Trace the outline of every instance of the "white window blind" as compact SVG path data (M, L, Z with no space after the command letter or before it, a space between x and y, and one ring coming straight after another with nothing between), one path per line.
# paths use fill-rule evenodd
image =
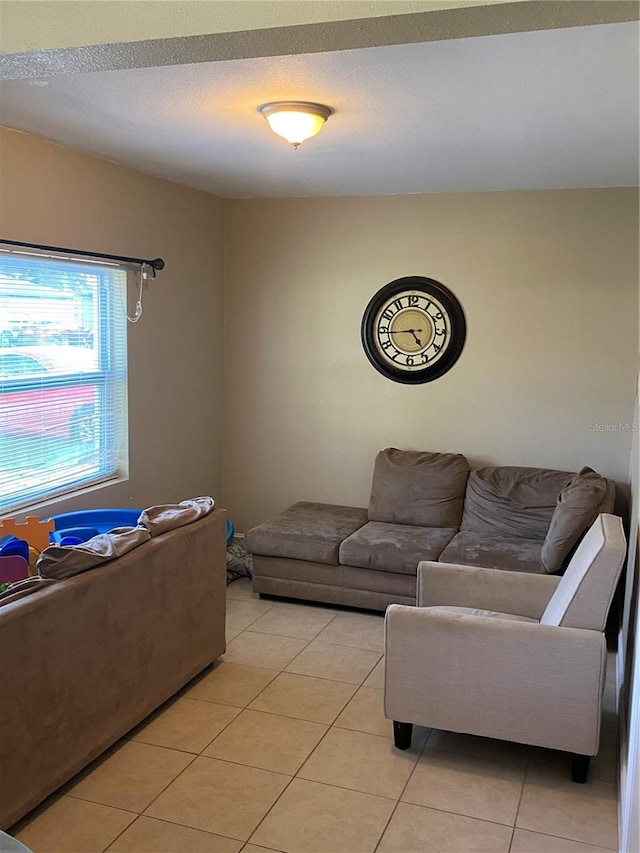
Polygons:
M126 474L127 420L126 305L126 269L120 265L65 260L1 252L0 257L0 515L45 499Z

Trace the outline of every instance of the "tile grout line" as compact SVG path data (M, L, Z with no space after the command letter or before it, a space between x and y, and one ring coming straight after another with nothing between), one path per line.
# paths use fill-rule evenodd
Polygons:
M413 803L408 801L401 801L406 805L415 806L416 808L434 811L443 814L447 814L456 817L460 817L465 819L508 829L513 829L512 825L507 823L503 823L499 821L479 817L434 806L428 806L417 803ZM551 837L558 838L558 836L548 836Z
M284 671L286 666L288 666L300 655L315 638L308 639L304 638L296 638L286 637L275 634L268 635L263 632L253 632L249 631L249 633L266 636L275 636L281 639L297 639L301 642L306 642L302 649L294 655L295 656L282 667L278 668L278 674ZM246 628L240 631L230 642L232 642L250 629ZM252 664L242 664L240 665L252 666ZM226 661L223 655L223 660L230 663L234 661ZM267 669L269 668L273 669L272 667L261 667Z
M241 707L236 706L224 705L224 707L230 707L238 710L238 713L226 724L223 727L203 748L200 752L194 755L194 760L198 757L208 758L210 756L204 756L203 753L217 738L220 735L237 719L244 710L248 710L248 705L256 699L258 695L270 685L278 676L283 670L278 670L278 674L260 690L258 694L251 699ZM227 762L230 763L235 764L238 766L251 766L249 765L243 765L238 762ZM157 798L156 798L145 808L149 808ZM208 704L223 704L221 703L215 703L211 702ZM177 780L181 774L171 781ZM159 793L163 793L166 788L165 788ZM191 766L192 761L187 767ZM213 759L216 760L223 760L221 759ZM185 766L184 770L188 769ZM200 700L203 701L208 701L206 700ZM159 798L160 794L157 795ZM242 631L239 633L243 633Z
M261 613L254 618L248 625L244 625L243 627L238 629L238 626L231 624L227 622L227 611L225 605L225 633L228 628L234 630L239 630L239 634L246 630L263 616L271 610L273 605L271 604ZM239 602L242 603L252 603L250 602ZM226 603L228 606L228 601Z
M143 816L145 810L150 807L155 800L180 776L186 771L197 757L197 755L193 755L192 761L189 762L178 775L167 784L144 808L141 812L134 812L136 816L133 821L124 828L109 844L106 848L102 848L101 853L105 853L109 846L111 846L124 831L134 824L139 817ZM85 800L85 802L96 802L89 800ZM110 806L110 808L118 808L114 806ZM84 798L76 797L76 799L82 799ZM101 805L106 805L102 803Z
M304 678L311 678L341 685L354 686L358 688L365 685L362 683L341 681L334 679L327 678L326 676L315 676L304 673L290 672L285 669L278 671L278 675L283 674ZM377 666L378 661L374 666L371 671ZM367 688L370 689L381 689L379 688ZM270 685L266 685L264 689ZM369 677L370 673L365 679ZM271 680L274 681L275 677Z
M144 814L157 800L167 789L170 785L177 781L183 774L193 763L198 757L208 758L208 756L203 756L202 753L221 733L239 716L242 711L248 709L248 704L256 699L271 682L270 682L257 694L251 699L249 703L245 704L242 708L239 709L239 713L210 741L203 749L200 753L196 754L189 753L185 753L193 756L192 760L187 764L179 774L166 785L163 788L145 807L141 813L135 813L137 816L125 829L132 825L137 819L137 817L144 816ZM268 815L290 785L293 779L297 778L297 774L306 761L306 759L302 763L300 768L296 771L296 775L292 776L287 784L281 793L260 821L252 831L248 839L242 841L242 839L237 839L233 838L233 840L241 841L244 845L248 844L251 837L255 832ZM330 730L334 723L327 727L327 731L323 735L321 739L316 746L312 752L316 749ZM316 638L312 638L306 642L305 646L300 650L299 654ZM250 767L250 765L245 765L238 763L230 762L226 762L235 766L239 766ZM377 661L371 668L363 680L364 682L375 666L377 665ZM175 823L175 825L184 826L186 824L181 824L170 821L166 821L171 823ZM248 629L244 629L237 635L238 637L242 633ZM113 844L116 839L113 839L110 843L109 847ZM334 721L335 721L343 709L336 715ZM293 662L298 655L296 655L289 663ZM277 672L280 674L285 670L281 669ZM224 760L222 759L210 759L213 760ZM225 706L228 707L238 707L236 706ZM348 702L350 699L346 702L344 708ZM276 675L272 681L278 676ZM359 686L363 686L361 682ZM231 838L231 836L223 836L227 837ZM287 774L279 774L282 775L289 775ZM290 664L286 664L287 667ZM274 772L273 770L268 772Z
M299 767L295 775L291 776L290 780L250 833L244 844L245 846L250 843L252 838L291 785L294 780L298 778L297 774L307 759L302 762L300 769ZM327 731L323 736L312 752L313 752L326 736Z
M192 756L192 760L172 779L163 787L143 809L142 811L136 813L136 818L115 838L110 842L108 846L111 846L120 835L136 822L137 818L143 816L152 817L144 814L168 788L171 785L178 780L195 761L197 758L202 757L207 758L207 756L203 756L202 753L216 738L220 734L235 720L246 706L242 707L244 708L239 709L238 714L217 733L215 737L211 739L199 753L189 753L178 750L173 750ZM179 826L187 826L186 824L182 824L172 821L168 821L164 821ZM237 708L237 706L223 706L226 707L232 707ZM109 848L103 848L103 853ZM232 839L237 841L241 841L241 839ZM153 746L158 746L154 744L147 744ZM76 797L76 799L82 799L84 798ZM88 800L84 800L90 802L95 802ZM222 836L226 838L231 836ZM162 748L170 748L168 747L159 747ZM209 703L213 705L217 703ZM135 742L131 740L128 742ZM221 833L214 833L219 835ZM158 818L152 818L155 819L162 819Z
M509 853L511 853L515 837L515 832L517 827L517 823L522 800L531 762L531 755L528 754L519 797L514 819L509 847Z
M137 813L134 820L130 823L109 842L110 843L99 852L102 853L108 853L109 850L123 834L129 830L139 819L142 815Z
M354 694L345 704L342 709L338 712L333 721L327 728L325 733L299 767L291 781L261 820L254 830L247 843L250 843L252 837L290 785L293 780L297 779L315 784L324 785L330 788L338 788L365 794L369 796L377 796L383 799L393 800L394 798L376 794L372 794L332 783L324 782L320 780L311 780L299 775L300 771L320 746L329 733L334 727L341 728L336 726L336 721L341 714L369 676L379 661L378 660L357 688ZM382 831L380 837L376 843L374 850L377 848L384 833L397 808L400 798L405 788L426 745L427 737L417 758L413 768L398 798L397 798L388 821ZM354 731L364 734L372 734L369 732L361 732L357 730L342 729L345 731ZM375 736L385 739L384 736L374 735Z
M281 639L297 639L301 642L305 642L303 648L289 661L281 668L277 670L279 674L285 672L289 674L318 678L323 678L320 676L312 676L307 673L298 672L288 669L308 647L312 643L317 639L317 637L307 640L300 638L282 637L284 636L263 633L262 636L277 636ZM324 680L331 681L338 683L357 685L358 687L363 686L363 682L370 676L373 670L384 656L384 651L379 651L353 646L346 646L334 643L328 643L324 641L326 645L336 646L339 648L352 648L361 651L370 652L378 655L378 658L368 671L362 682L344 681L324 677ZM253 666L253 668L271 669L274 670L274 667L259 666L252 664L229 660L223 657L223 662L232 663L244 666ZM231 642L239 637L249 629L245 629L235 636ZM262 632L252 632L248 632L260 636Z
M272 632L258 631L252 631L250 625L240 631L228 642L232 642L246 632L266 637L266 636L277 637L281 639L297 640L306 642L305 649L311 642L319 641L325 645L334 646L347 649L354 649L360 651L367 651L378 654L382 656L385 650L376 649L366 646L360 646L352 644L341 643L320 638L320 633L311 638L297 637ZM304 649L295 656L301 653Z
M402 797L407 787L426 748L427 743L431 735L431 729L426 736L422 747L414 765L405 782L399 794L393 809L385 825L375 846L373 853L376 853L381 843L383 838L389 827L391 822L397 811L398 807L402 801ZM391 719L389 723L393 724Z
M350 682L339 681L320 676L313 676L300 673L288 672L284 669L278 670L261 667L255 667L249 664L240 664L230 661L226 661L222 660L220 664L227 663L232 666L246 666L255 669L262 669L266 672L274 672L275 674L271 680L266 684L249 700L247 704L240 706L207 699L197 699L200 701L238 709L243 710L254 710L263 713L271 713L275 715L310 722L314 722L326 725L333 726L337 718L360 688L364 687L364 683L371 674L380 661L376 662L361 684ZM261 694L272 685L281 674L290 675L299 678L321 680L334 684L355 687L356 689L352 695L347 701L332 723L324 723L323 721L311 720L305 717L298 717L291 715L266 711L259 709L251 709L249 706L258 699ZM381 689L368 687L367 689Z
M141 816L140 814L136 814L133 820L125 827L111 840L107 846L101 849L100 853L108 853L109 850L122 835L136 823Z
M281 635L273 632L255 631L252 633L261 633L273 636L279 636L289 639L297 639L304 640L308 639L307 645L314 640L319 639L320 635L329 627L342 612L350 612L337 610L327 624L322 627L312 638L298 637L292 637L285 635ZM352 644L327 640L320 640L329 644L369 651L377 652L381 650ZM250 624L239 630L239 633L234 639L242 633L247 630L251 632L251 627L263 616L272 609L273 604L280 603L276 601L264 612L255 618ZM365 614L375 619L379 618L373 614ZM234 625L228 625L229 628L234 628ZM385 653L383 648L381 654ZM255 599L250 600L255 602Z
M332 723L327 726L327 729L321 738L309 754L303 761L290 781L253 830L244 845L251 843L251 839L275 807L295 779L299 779L303 781L314 781L312 780L306 780L298 776L300 770L322 743L335 724L335 721L349 703L353 697L354 693L336 715ZM377 661L367 675L363 678L363 682L359 686L363 683L377 665ZM316 783L320 785L325 783ZM327 786L330 787L338 787L336 786Z
M517 818L517 810L513 825L503 823L499 821L479 817L434 806L428 806L417 803L412 803L408 801L402 801L402 797L416 769L421 758L425 756L429 751L428 742L434 729L431 729L427 737L412 771L407 780L399 797L394 813L401 802L405 802L406 805L410 805L454 816L502 827L511 828L512 832L512 840L515 829L515 822ZM526 770L523 779L519 802L520 803L524 786L524 781L526 777ZM448 750L448 752L460 754L460 752L455 750ZM488 759L500 762L501 759ZM560 836L549 836L547 837L560 838ZM385 833L388 827L388 823L385 829ZM509 847L511 847L512 841L511 839ZM378 845L382 839L381 835ZM436 748L431 748L434 752ZM608 848L601 848L604 850Z
M162 818L142 813L136 816L139 817L146 817L147 819L160 821L179 827L205 833L214 836L228 840L234 841L243 845L247 843L245 840L229 835L227 835L222 832L212 832L209 830L187 824L181 823L166 817ZM113 840L110 844L114 844ZM105 851L101 851L101 853L105 853Z
M327 729L314 748L304 760L294 775L287 784L283 790L252 831L244 845L251 843L251 839L270 814L295 779L303 779L298 775L303 766L318 748L335 724L335 722L344 709L349 703L353 697L371 674L378 664L384 653L382 650L379 657L360 682L355 685L356 689L352 695L343 706L336 714L332 722L327 727ZM247 710L249 704L251 704L277 679L278 675L282 674L286 672L286 667L290 666L326 628L334 621L338 614L338 611L333 618L312 638L308 640L303 648L284 667L280 669L277 675L266 685L246 704L242 710ZM315 678L318 676L312 676L302 673L289 672L288 674L294 675L305 678ZM323 679L338 684L353 684L353 682L339 682L334 679ZM329 645L341 645L346 648L360 648L334 643L326 643ZM245 628L237 636L249 629ZM255 631L249 633L264 633ZM304 638L292 638L295 639L306 639ZM275 637L281 635L271 635ZM275 715L279 717L285 715ZM302 780L306 782L312 780ZM340 787L338 786L328 786L331 787ZM294 717L291 719L300 719ZM320 785L325 783L316 783Z
M314 747L306 758L302 761L295 774L291 776L290 780L280 794L272 804L251 832L248 839L244 843L244 847L251 842L251 838L263 823L295 779L303 779L298 774L306 762L321 744L333 726L336 720L353 697L352 695L347 701L343 707L336 714L332 723L328 724L324 723L319 724L328 726L318 742ZM251 699L249 704L257 699L260 694L275 680L277 676L263 688L256 696ZM318 722L314 721L306 720L303 718L292 717L289 719L301 719L306 722ZM252 765L246 765L238 764L238 766L252 767ZM242 710L250 710L246 704ZM278 674L285 672L282 669ZM278 715L274 714L274 716L285 716L283 715ZM373 670L376 664L375 663L371 671ZM313 677L311 676L301 676L304 677ZM284 776L289 774L280 774ZM326 783L317 783L321 785ZM344 683L342 682L333 682L336 683ZM303 780L304 781L313 781L311 780ZM273 773L277 771L269 771ZM327 786L330 787L337 787L335 786ZM367 675L363 681L366 680ZM267 711L262 713L268 713ZM228 763L234 763L233 761Z
M116 841L141 818L145 817L149 820L153 820L168 824L172 826L179 826L199 832L205 833L215 838L215 837L227 839L238 842L244 845L247 843L235 838L218 833L214 833L206 829L191 827L184 824L178 824L164 818L152 817L141 814L136 814L134 821L133 821L109 843L108 847L104 848L100 853L109 853L109 850Z

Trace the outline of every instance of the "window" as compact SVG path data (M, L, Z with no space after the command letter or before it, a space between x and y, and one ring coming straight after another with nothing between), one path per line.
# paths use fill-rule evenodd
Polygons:
M127 420L126 318L126 270L118 265L62 260L4 252L0 254L0 514L126 474Z

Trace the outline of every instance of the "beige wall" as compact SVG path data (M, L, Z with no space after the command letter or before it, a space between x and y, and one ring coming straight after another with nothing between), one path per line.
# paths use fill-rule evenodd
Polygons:
M630 434L616 427L632 420L638 343L638 195L632 188L361 198L228 201L227 207L225 294L225 406L224 501L240 531L299 499L366 506L375 452L386 446L466 453L473 464L521 464L573 470L587 464L620 481L628 481ZM433 383L412 387L390 382L369 366L360 343L360 320L366 304L377 289L394 278L414 274L428 275L450 287L464 304L469 332L461 359L449 373ZM614 431L597 431L599 425L614 424Z
M574 469L586 463L619 480L627 481L631 433L595 430L592 425L626 423L632 417L637 349L637 191L626 189L328 199L225 201L9 131L0 133L0 232L3 237L141 256L164 256L168 267L145 290L143 320L129 329L130 389L130 480L49 507L54 511L103 506L136 506L210 493L229 510L240 531L298 499L366 504L375 451L388 445L465 452L473 463L529 464ZM406 274L428 274L450 287L463 303L470 331L460 362L440 380L416 388L389 382L370 367L360 345L360 318L369 299L386 281Z
M0 233L3 238L140 257L164 257L167 267L145 289L143 318L129 329L129 389L130 479L48 507L53 512L108 506L145 506L209 493L217 497L221 488L221 456L223 357L222 276L222 202L212 196L151 177L11 131L0 131Z

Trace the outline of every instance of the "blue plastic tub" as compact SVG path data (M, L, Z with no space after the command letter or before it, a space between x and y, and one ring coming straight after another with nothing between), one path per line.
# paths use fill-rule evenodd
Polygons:
M59 544L63 538L70 536L76 537L84 541L99 533L104 533L119 527L132 527L136 525L142 510L138 509L120 508L122 509L98 509L66 513L51 517L55 525L55 529L50 535L50 541Z
M5 537L0 538L0 557L11 556L22 556L28 563L29 559L29 547L26 541L19 539L16 536L10 535Z

